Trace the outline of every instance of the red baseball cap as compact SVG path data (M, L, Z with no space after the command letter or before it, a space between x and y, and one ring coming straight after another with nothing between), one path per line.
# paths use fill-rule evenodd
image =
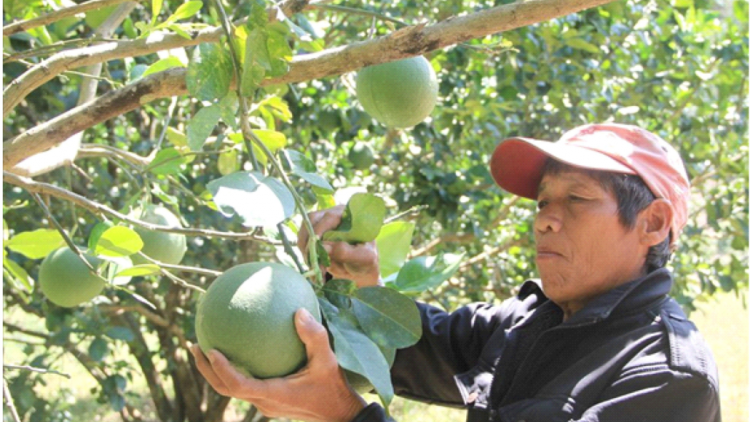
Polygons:
M687 220L687 204L690 193L690 185L682 159L674 148L655 134L635 126L610 123L584 125L568 131L556 142L517 137L504 140L496 148L491 158L490 167L493 177L499 186L513 194L536 200L538 186L541 181L543 165L548 157L575 167L618 173L632 174L640 176L656 197L668 201L673 208L672 243L676 241Z

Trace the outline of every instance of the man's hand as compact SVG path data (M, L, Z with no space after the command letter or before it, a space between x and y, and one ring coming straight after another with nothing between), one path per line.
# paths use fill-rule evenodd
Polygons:
M330 257L331 265L322 269L335 277L352 280L360 287L378 285L380 276L379 268L378 253L375 241L354 245L344 242L323 241L322 245ZM328 230L332 230L338 227L341 221L345 206L342 205L311 213L309 215L315 234L319 237ZM306 255L309 236L307 229L304 224L298 235L298 248Z
M295 315L295 324L299 335L306 347L308 360L307 365L296 373L286 377L262 380L245 377L233 367L222 354L215 350L209 351L208 356L204 355L197 344L191 348L198 369L215 390L220 394L241 399L253 403L265 417L283 417L313 422L349 422L365 407L365 401L350 388L329 345L328 332L305 310L300 308Z

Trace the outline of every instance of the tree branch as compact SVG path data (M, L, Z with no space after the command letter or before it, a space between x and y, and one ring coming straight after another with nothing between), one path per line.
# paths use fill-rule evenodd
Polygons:
M66 70L102 63L107 61L145 55L160 51L196 45L201 43L218 42L223 32L222 28L211 27L198 31L188 31L192 38L188 39L174 33L156 32L150 33L147 37L134 40L119 41L81 48L63 51L52 56L38 64L10 83L3 93L3 117L5 118L29 93ZM270 19L275 20L277 11L281 10L284 15L289 16L302 10L307 4L307 0L286 0L277 8L272 8L268 11Z
M10 412L11 417L14 422L21 422L19 415L15 407L12 396L11 396L7 380L3 379L3 397L6 404Z
M65 18L89 11L108 7L128 1L144 1L142 0L93 0L70 7L54 11L32 19L12 23L3 27L3 36L9 36L16 33L26 31L41 26L45 26Z
M58 375L62 376L68 379L72 377L68 374L59 372L54 370L24 365L3 364L3 369L11 369L26 370L39 373L46 373Z
M106 214L140 227L150 230L181 234L188 236L198 236L222 238L241 240L253 240L281 246L280 242L249 233L224 232L206 229L190 229L165 226L147 223L123 214L108 207L66 190L50 184L38 182L31 179L9 173L3 171L3 181L7 183L21 187L29 192L49 195L72 202L81 207L97 215Z
M504 5L462 16L454 17L430 26L420 25L407 27L380 38L359 42L314 53L297 56L292 60L289 73L280 77L265 80L262 85L293 83L343 74L370 65L411 57L466 41L548 20L607 3L613 0L531 0L522 2ZM186 68L174 68L150 76L118 90L106 94L95 101L69 111L6 142L3 148L3 163L6 168L10 168L24 158L45 150L67 138L72 134L118 115L128 112L145 103L158 99L186 93L185 77ZM28 81L22 82L25 74L7 88L4 94L4 113L12 109L29 91ZM193 39L193 44L218 39L222 29L212 28ZM130 55L118 50L119 46L110 43L90 48L120 57ZM72 50L59 55L71 55L68 60L76 66L91 64L91 52L85 56L72 56ZM34 70L38 74L49 74L50 70L43 65L54 58L41 63L39 68ZM145 43L149 39L144 39L126 43ZM175 48L164 43L158 49ZM159 34L162 39L179 36Z

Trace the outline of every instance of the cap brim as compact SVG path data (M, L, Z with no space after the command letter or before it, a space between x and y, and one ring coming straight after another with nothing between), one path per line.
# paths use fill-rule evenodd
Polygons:
M520 196L536 200L537 194L537 189L542 177L542 169L547 159L551 158L573 166L586 169L631 174L637 174L633 170L616 160L600 152L567 144L563 144L527 138L511 138L503 141L497 146L491 158L490 165L491 174L498 185L507 191Z

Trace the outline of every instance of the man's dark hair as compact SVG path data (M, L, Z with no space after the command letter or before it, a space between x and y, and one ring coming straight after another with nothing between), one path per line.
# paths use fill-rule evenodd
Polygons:
M634 227L638 213L648 206L656 198L640 176L634 175L609 172L577 168L550 158L548 158L543 168L542 175L549 174L557 174L570 169L580 170L599 182L604 189L613 193L618 203L618 213L620 221L626 229L630 229ZM671 230L666 239L660 243L649 248L645 264L648 272L664 267L670 258L671 254L670 248Z

